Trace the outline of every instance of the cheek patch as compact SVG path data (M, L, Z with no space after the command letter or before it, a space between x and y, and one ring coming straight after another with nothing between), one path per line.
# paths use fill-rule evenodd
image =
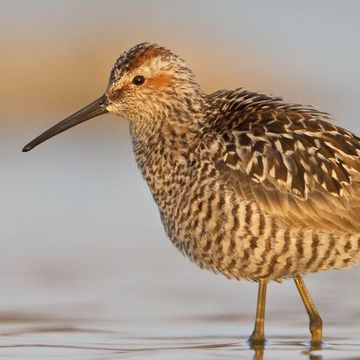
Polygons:
M168 74L164 74L166 73L162 74L156 75L150 78L148 78L144 86L146 86L148 88L155 90L166 87L170 87L173 81L173 76Z

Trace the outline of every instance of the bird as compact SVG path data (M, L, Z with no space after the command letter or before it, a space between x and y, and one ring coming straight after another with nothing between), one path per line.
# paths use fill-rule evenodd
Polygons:
M201 268L221 274L230 279L254 281L259 285L254 329L248 340L252 346L265 344L265 311L267 286L270 281L294 280L308 315L312 346L321 346L323 339L323 322L302 279L304 275L330 269L344 269L355 265L360 259L360 139L351 132L334 124L330 115L311 106L287 102L283 98L239 88L221 90L208 94L201 88L193 73L183 59L170 50L154 43L145 42L137 45L124 52L114 63L105 93L98 99L41 134L22 149L26 152L48 139L80 123L106 113L112 113L129 121L132 144L135 159L158 207L165 231L176 248Z

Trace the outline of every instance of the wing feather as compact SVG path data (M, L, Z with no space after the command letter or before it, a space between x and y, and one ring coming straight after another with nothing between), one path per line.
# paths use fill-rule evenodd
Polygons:
M348 131L329 123L326 115L311 108L294 105L288 105L280 99L257 94L252 97L237 89L238 97L232 94L228 98L225 92L214 95L213 101L218 109L213 122L212 140L221 145L217 152L212 154L214 163L221 175L223 181L233 188L239 195L247 200L256 202L264 211L274 214L284 222L307 226L334 233L360 233L360 139ZM225 107L221 106L222 102L231 102ZM242 98L246 100L244 105Z

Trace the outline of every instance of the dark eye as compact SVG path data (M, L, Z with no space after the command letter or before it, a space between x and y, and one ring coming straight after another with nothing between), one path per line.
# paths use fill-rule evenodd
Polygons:
M132 84L137 85L142 85L145 81L145 80L144 76L140 75L138 75L134 77L132 81Z

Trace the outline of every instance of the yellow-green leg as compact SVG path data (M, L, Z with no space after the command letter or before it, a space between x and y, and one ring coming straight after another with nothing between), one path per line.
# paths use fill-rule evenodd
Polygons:
M322 320L316 308L306 287L302 279L299 275L299 277L294 278L294 280L302 300L304 304L309 317L310 323L311 340L312 346L316 347L320 347L322 339Z
M258 294L257 307L256 317L254 330L249 338L250 345L264 345L265 341L264 329L265 315L266 294L267 286L267 281L263 279L260 279L259 282Z

